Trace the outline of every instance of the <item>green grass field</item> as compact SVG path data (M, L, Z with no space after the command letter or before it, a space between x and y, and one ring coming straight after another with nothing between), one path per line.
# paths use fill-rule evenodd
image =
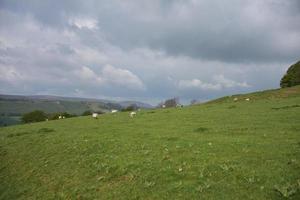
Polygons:
M240 100L233 102L235 96L223 98L209 103L181 108L152 110L138 112L136 118L130 118L128 113L106 114L101 116L96 120L89 117L82 117L24 125L13 126L0 129L0 199L164 199L300 199L300 87L289 88L237 96ZM247 96L251 101L244 101Z

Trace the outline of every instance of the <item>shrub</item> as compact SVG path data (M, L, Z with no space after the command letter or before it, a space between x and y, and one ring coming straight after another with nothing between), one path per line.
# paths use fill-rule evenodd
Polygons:
M298 61L298 62L294 64L288 69L286 74L282 77L280 84L281 88L290 87L297 85L300 85L300 61Z
M82 116L87 116L92 115L92 111L88 110L86 112L85 110L82 114Z
M50 113L52 114L48 114L48 119L50 120L54 120L59 119L60 113Z
M164 104L166 108L172 107L176 107L179 102L179 99L177 98L174 98L166 100Z
M45 121L47 117L47 116L43 111L38 110L31 112L27 113L22 116L22 121L25 123L38 122Z

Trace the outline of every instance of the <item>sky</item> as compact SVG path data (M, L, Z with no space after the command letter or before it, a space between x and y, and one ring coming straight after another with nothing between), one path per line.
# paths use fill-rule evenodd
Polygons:
M0 0L0 94L45 95L97 98L115 100L137 100L150 103L154 105L165 99L179 97L182 103L187 103L193 99L204 101L222 96L274 88L278 88L280 80L288 67L300 59L300 0L145 0L42 0Z

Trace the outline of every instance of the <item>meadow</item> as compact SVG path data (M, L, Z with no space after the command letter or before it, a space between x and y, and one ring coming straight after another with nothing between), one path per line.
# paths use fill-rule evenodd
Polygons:
M0 128L0 199L190 199L300 199L300 87L298 87L225 97L208 103L178 108L145 110L139 111L134 118L130 118L128 112L101 115L97 120L89 116ZM250 102L244 99L250 97ZM239 98L235 103L234 98Z

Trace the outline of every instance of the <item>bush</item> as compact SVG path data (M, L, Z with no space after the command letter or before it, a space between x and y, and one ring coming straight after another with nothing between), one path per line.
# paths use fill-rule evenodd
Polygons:
M179 99L177 98L174 98L166 100L164 104L166 108L175 107L176 107L179 102Z
M27 113L22 116L22 122L27 123L38 122L45 121L47 117L46 113L42 112L44 111L37 110L32 112Z
M58 113L50 113L52 114L48 114L48 119L51 120L55 120L60 118L58 117L62 114Z
M288 69L286 74L282 77L280 84L281 88L290 87L297 85L300 85L300 61L299 61L293 65Z
M92 115L92 111L88 110L86 112L85 110L82 114L82 116L87 116Z

